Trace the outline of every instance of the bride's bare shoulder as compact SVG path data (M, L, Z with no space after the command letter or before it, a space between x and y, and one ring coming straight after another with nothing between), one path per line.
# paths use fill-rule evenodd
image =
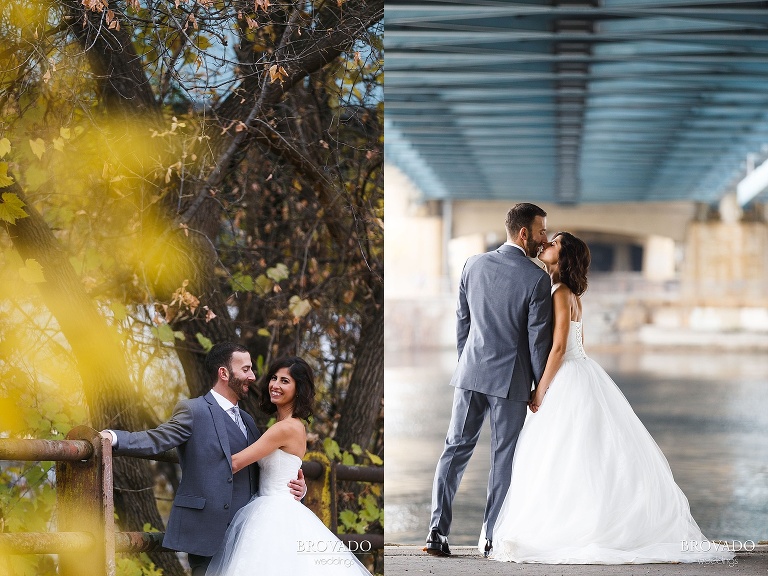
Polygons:
M561 282L552 285L552 297L565 298L570 297L573 293L569 287L565 284Z

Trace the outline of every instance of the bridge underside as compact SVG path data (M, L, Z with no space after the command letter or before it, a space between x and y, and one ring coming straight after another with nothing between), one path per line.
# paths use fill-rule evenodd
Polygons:
M488 0L388 0L386 7L386 156L414 181L427 199L520 199L563 204L685 200L712 203L734 189L752 164L758 164L766 157L768 138L768 9L765 2L657 0L526 0L519 2Z

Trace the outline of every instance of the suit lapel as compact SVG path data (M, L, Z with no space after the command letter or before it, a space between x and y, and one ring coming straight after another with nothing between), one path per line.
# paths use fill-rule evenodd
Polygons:
M214 427L222 449L226 456L231 469L232 465L231 460L231 452L226 425L225 418L229 418L213 397L209 391L204 398L208 403Z

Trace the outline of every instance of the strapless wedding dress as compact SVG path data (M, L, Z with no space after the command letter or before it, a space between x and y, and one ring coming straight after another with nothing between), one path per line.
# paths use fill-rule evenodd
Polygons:
M716 561L734 558L726 547L707 541L691 515L688 500L675 482L667 460L618 387L600 366L586 355L582 346L582 322L571 321L565 356L561 367L552 382L537 413L529 413L516 446L511 483L494 529L492 558L504 561L561 564L601 564ZM480 550L486 541L481 534Z
M215 555L205 576L283 576L290 575L313 576L370 576L370 572L317 517L312 511L292 497L287 482L296 478L302 459L279 449L258 461L260 472L259 494L237 513L227 531L222 549Z

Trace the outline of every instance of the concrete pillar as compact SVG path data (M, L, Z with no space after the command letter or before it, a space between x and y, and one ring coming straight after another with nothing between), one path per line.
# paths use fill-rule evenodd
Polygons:
M443 221L441 217L429 214L427 210L417 203L420 193L406 176L396 168L386 164L385 169L386 192L385 196L385 297L389 299L433 296L441 293L443 270Z
M688 225L682 279L683 294L689 304L696 306L768 306L768 225L764 222L717 222L693 222Z
M675 278L675 242L671 238L653 235L646 238L644 245L642 270L644 279L651 281L663 281L670 280Z

